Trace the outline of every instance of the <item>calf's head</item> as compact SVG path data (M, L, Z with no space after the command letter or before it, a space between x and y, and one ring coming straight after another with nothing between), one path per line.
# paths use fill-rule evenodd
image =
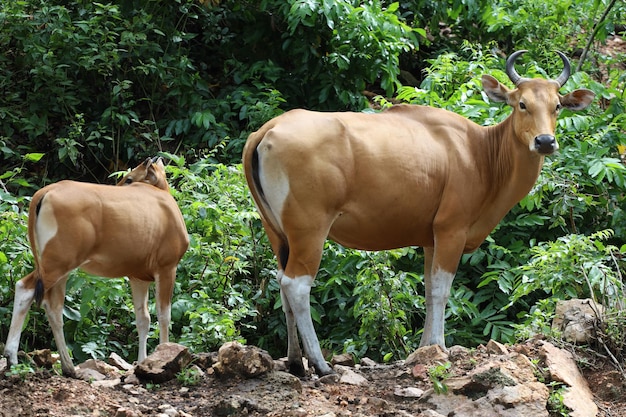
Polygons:
M167 182L163 161L161 157L156 157L152 158L148 158L142 163L122 178L117 184L119 186L123 186L138 182L141 182L149 184L163 190L169 190L169 186Z

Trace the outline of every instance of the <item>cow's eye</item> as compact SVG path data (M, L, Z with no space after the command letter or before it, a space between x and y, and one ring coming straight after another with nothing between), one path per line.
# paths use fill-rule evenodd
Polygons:
M526 106L524 102L519 102L519 108L522 110L526 110Z
M125 181L125 184L130 184L134 181L130 178L127 178Z

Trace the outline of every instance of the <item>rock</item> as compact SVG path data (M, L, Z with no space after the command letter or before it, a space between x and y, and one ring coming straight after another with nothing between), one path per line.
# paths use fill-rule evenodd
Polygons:
M411 370L411 375L416 379L423 381L425 381L429 379L428 369L426 365L420 363L416 363Z
M214 364L218 361L218 352L211 352L209 353L201 353L195 354L193 362L205 371L212 368Z
M443 363L448 361L448 354L446 354L440 346L436 345L427 346L421 347L409 355L405 361L405 365L412 366L418 363L426 365L430 365L439 363Z
M509 353L507 348L502 344L496 341L492 340L491 340L487 343L486 348L487 352L491 354L501 355L505 355Z
M141 415L136 412L132 410L128 409L124 407L121 407L116 410L114 417L138 417Z
M413 400L418 399L424 394L424 390L414 387L397 387L394 391L394 396L400 398Z
M426 410L422 412L416 417L446 417L433 410Z
M160 414L162 414L166 417L178 417L179 413L174 407L169 404L163 404L158 407Z
M75 369L77 378L86 381L90 382L97 381L101 381L106 379L106 376L97 371L93 369L85 368L80 368L76 367Z
M369 384L368 379L363 376L350 369L346 369L341 375L339 382L343 384L353 385L358 386L364 386Z
M354 359L352 355L347 353L343 353L345 354L334 355L332 358L331 363L333 365L354 366L355 364Z
M336 373L332 373L334 374L330 374L319 377L319 378L316 382L316 386L318 386L324 384L333 384L338 383L340 379L340 375Z
M133 366L126 361L120 356L117 353L113 352L109 355L108 362L109 364L121 370L128 371L134 368L133 367Z
M121 380L120 378L117 378L113 379L106 379L92 382L91 384L93 387L104 388L113 388L121 384Z
M596 303L591 299L574 299L570 300L561 300L557 302L555 316L551 327L555 330L562 332L563 339L572 343L586 343L593 339L594 335L594 324L603 313L604 309L602 305Z
M59 358L53 356L50 349L43 349L39 350L36 350L28 354L37 367L46 368L50 369L53 365Z
M280 371L273 371L266 374L265 379L269 384L273 385L278 384L289 387L298 392L298 393L302 393L303 388L301 380L297 377L289 373Z
M134 372L134 367L133 370L127 372L124 376L124 383L127 384L139 385L142 383L141 382Z
M247 415L248 411L246 405L246 401L244 398L234 395L227 398L222 399L214 408L215 415L220 416L232 416Z
M523 355L515 353L504 355L496 355L488 361L474 369L464 377L448 378L442 382L448 387L448 395L438 395L431 391L424 394L423 399L438 413L444 415L457 415L467 417L497 416L502 417L548 417L546 405L549 394L547 387L535 378L533 366L529 359Z
M274 369L274 361L268 353L258 347L252 346L245 346L237 342L227 342L221 346L218 352L218 361L213 367L218 374L223 375L230 375L234 374L243 376L247 378L255 377L266 373Z
M448 348L448 352L449 360L459 360L469 356L470 354L470 349L467 348L459 345L455 345Z
M93 359L90 359L78 365L78 369L91 369L96 371L103 375L116 377L119 375L118 368L114 366L108 364L102 361Z
M161 383L173 379L175 375L191 363L192 357L187 348L179 344L169 342L158 345L155 351L144 360L136 366L134 374L141 380L148 380L157 383Z
M580 373L573 355L568 351L558 348L547 342L543 342L541 346L541 354L548 369L552 380L562 382L570 387L563 396L563 404L572 410L569 415L572 417L577 417L596 416L599 410L593 400L593 395L588 386L586 381Z
M360 360L360 364L363 366L368 366L373 367L378 365L379 364L375 361L367 357L365 357Z

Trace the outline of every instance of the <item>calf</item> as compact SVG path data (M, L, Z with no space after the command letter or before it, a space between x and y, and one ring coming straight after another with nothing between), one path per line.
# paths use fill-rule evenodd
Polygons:
M177 265L188 247L189 240L182 214L170 192L161 158L148 158L120 181L117 186L92 184L72 181L62 181L47 186L36 192L30 203L28 227L30 245L34 256L35 270L16 283L12 321L4 353L11 365L17 363L17 354L22 327L29 308L34 301L45 309L60 356L63 374L75 377L75 370L65 342L62 315L68 273L77 268L94 275L111 278L127 276L130 283L139 339L138 362L147 357L147 342L150 320L147 303L149 287L153 281L156 285L156 303L161 343L168 342L172 296Z

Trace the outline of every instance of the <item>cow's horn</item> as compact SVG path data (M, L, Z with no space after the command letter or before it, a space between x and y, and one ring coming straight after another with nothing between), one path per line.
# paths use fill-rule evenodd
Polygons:
M523 79L516 71L514 67L515 60L521 55L528 51L526 50L517 51L510 55L506 62L506 73L507 75L513 83L516 87Z
M564 67L562 72L555 81L559 84L561 88L567 81L570 75L571 69L570 62L568 58L562 52L558 51L556 51L557 53L561 58L563 62Z

